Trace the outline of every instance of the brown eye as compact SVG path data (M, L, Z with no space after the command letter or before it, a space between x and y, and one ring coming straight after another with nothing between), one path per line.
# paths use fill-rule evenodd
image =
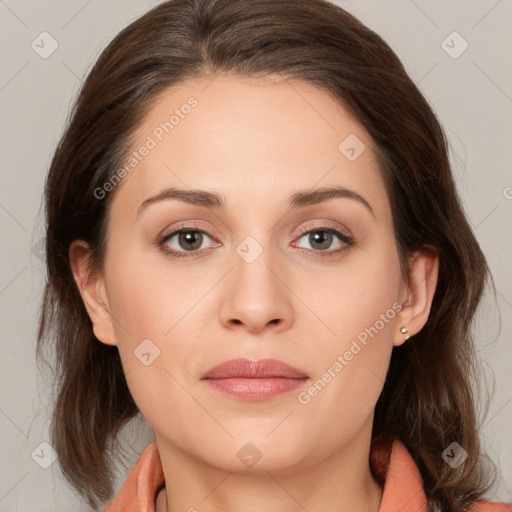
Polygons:
M316 231L309 234L309 238L308 241L312 247L312 248L322 250L327 249L331 246L333 239L333 234L328 231Z
M185 257L195 255L194 253L206 247L203 247L206 238L211 238L206 232L194 229L182 229L174 231L160 240L159 244L167 254L174 255L178 257ZM185 253L191 253L190 255Z
M349 246L353 243L349 237L334 229L325 227L326 228L320 227L321 228L311 229L303 232L300 239L306 239L309 245L306 249L310 249L319 252L327 252L331 253L340 251ZM338 240L338 246L333 249L332 246L336 239Z
M185 231L179 233L178 240L178 245L186 250L196 250L200 248L203 237L202 233L198 231Z

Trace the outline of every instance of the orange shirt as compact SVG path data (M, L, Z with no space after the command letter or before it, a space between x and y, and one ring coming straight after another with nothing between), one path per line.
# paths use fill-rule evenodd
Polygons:
M428 512L427 502L420 473L414 461L408 451L402 443L396 440L391 443L373 444L370 454L370 461L371 467L375 474L384 481L383 495L379 512ZM157 493L166 484L157 445L154 441L143 452L113 501L107 507L104 512L155 512L155 505ZM512 512L512 504L492 502L482 500L475 503L471 508L471 512Z

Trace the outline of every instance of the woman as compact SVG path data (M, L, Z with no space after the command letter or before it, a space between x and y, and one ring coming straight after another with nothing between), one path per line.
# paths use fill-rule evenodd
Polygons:
M473 393L474 355L470 325L490 273L483 254L464 215L450 169L444 134L434 114L387 43L341 8L322 0L171 0L156 7L123 30L105 50L85 81L68 127L53 158L46 186L48 281L41 316L39 351L47 338L55 340L58 395L52 422L53 442L63 473L92 506L111 501L106 511L245 510L506 511L511 505L481 499L490 483L481 459ZM112 460L119 430L140 411L156 435L114 498Z

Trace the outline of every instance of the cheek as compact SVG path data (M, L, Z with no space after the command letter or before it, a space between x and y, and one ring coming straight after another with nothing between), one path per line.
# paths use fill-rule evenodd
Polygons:
M322 327L324 339L332 350L342 349L344 345L357 338L363 343L372 339L384 340L391 337L395 318L400 306L397 302L400 280L400 270L398 258L394 245L383 238L382 244L372 244L374 248L365 247L354 251L341 261L329 267L319 268L314 275L305 278L297 277L297 284L301 281L304 301L323 323L310 321L312 316L308 315L309 321L304 324L303 328L308 329Z
M184 369L193 358L193 345L185 342L185 338L182 328L187 323L186 306L190 301L175 289L180 286L174 279L134 258L133 260L127 259L111 270L110 277L110 293L109 298L117 343L128 387L134 400L145 419L152 425L165 425L173 411L184 411L193 406L193 402L180 384L184 380L177 369ZM179 430L173 429L173 436L179 435Z
M194 276L193 272L173 270L171 263L163 257L148 262L148 256L138 252L136 248L128 248L117 252L126 256L109 258L107 268L109 304L118 347L128 385L134 399L148 421L154 411L163 409L165 400L171 409L184 400L183 388L177 383L183 381L181 372L194 374L195 368L193 364L199 338L195 336L193 325L197 325L202 311L201 297L206 296L213 283L211 276L198 275Z
M364 251L351 256L352 260L323 276L324 286L305 286L303 290L309 290L306 301L313 311L318 311L321 322L312 321L310 316L304 320L301 330L309 334L306 339L314 340L306 350L311 356L311 365L317 369L312 386L306 389L299 401L306 406L315 409L316 413L330 416L332 420L329 424L336 430L342 425L347 429L356 428L372 411L384 384L392 350L397 315L402 306L397 300L400 275L399 262L391 244L388 249L374 252ZM319 332L323 334L314 338L313 330Z
M112 314L115 318L114 326L119 337L117 343L137 343L146 338L163 339L181 319L191 307L198 288L207 287L199 281L192 279L183 272L176 272L162 254L155 258L150 258L139 250L129 247L124 253L126 257L117 259L113 257L110 262L108 271L109 299Z

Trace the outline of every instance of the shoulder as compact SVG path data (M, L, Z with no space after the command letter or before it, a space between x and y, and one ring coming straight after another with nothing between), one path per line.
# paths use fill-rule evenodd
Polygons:
M399 439L381 438L372 443L370 454L371 467L376 477L384 485L384 490L380 512L384 512L400 510L411 510L427 512L428 504L424 489L424 482L419 470L406 446ZM512 512L512 503L498 502L493 502L481 499L474 502L467 507L467 512Z
M512 504L503 502L494 502L483 500L478 500L471 505L468 510L470 512L512 512Z

